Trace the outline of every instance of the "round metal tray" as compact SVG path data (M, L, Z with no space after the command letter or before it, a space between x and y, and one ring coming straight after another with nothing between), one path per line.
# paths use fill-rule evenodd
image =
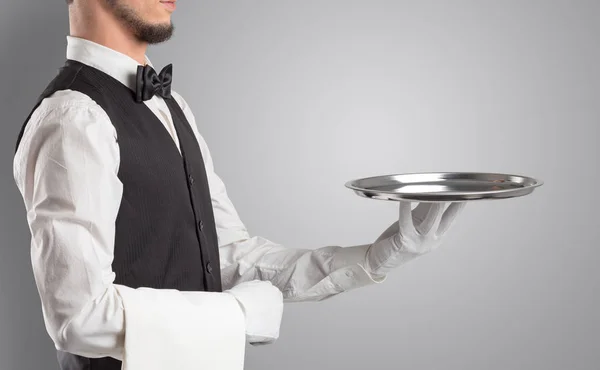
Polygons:
M368 198L393 201L444 202L459 202L492 199L502 199L518 197L530 194L536 188L543 185L543 181L529 177L517 175L494 173L464 172L428 172L424 173L415 173L397 174L364 178L350 181L344 185L360 196Z

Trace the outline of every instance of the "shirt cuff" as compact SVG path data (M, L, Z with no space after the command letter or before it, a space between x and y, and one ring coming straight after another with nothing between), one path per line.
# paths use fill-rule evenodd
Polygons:
M339 290L346 291L370 285L383 283L388 276L377 276L370 273L366 267L366 254L370 245L361 245L359 246L343 247L338 249L333 256L333 270L329 277Z

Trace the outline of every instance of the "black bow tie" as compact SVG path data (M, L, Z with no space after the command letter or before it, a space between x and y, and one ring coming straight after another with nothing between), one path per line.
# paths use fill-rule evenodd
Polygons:
M138 66L136 80L136 101L139 103L149 100L155 95L165 98L171 98L172 67L171 63L161 70L159 74L149 65L142 66Z

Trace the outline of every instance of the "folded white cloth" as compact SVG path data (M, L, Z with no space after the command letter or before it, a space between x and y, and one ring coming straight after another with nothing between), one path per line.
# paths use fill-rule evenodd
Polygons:
M245 316L247 342L253 345L261 345L273 343L279 338L280 328L284 309L283 296L280 290L269 281L253 280L236 285L225 292L234 296L238 302Z
M211 292L191 295L174 290L158 290L146 288L134 289L117 285L117 290L123 301L125 317L125 338L122 370L163 370L167 369L188 370L243 370L246 340L244 315L235 298L230 294ZM213 304L221 300L220 304Z

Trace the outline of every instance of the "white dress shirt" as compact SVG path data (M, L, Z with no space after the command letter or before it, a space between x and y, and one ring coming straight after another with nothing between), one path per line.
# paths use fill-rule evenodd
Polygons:
M123 185L117 176L120 157L116 131L103 109L85 94L71 90L57 92L44 100L31 117L14 158L14 178L24 200L31 234L31 258L36 284L40 295L46 328L57 349L89 357L110 357L123 359L124 325L124 306L118 289L131 289L114 284L115 276L112 267L116 218L122 197ZM191 109L180 95L173 91L173 96L184 112L195 134L204 158L214 212L220 252L220 265L224 290L242 282L256 279L269 280L282 291L286 302L326 299L342 292L379 281L370 276L363 267L368 245L347 247L329 246L313 250L288 248L258 236L250 236L227 195L225 186L215 171L208 147L199 132ZM67 57L103 71L130 88L135 90L135 76L138 63L127 56L93 42L68 36ZM219 297L224 293L184 292L185 296L202 307L211 307L210 312L229 312L218 308L230 302ZM156 96L145 103L160 120L179 146L178 141L168 107L162 98ZM175 73L174 84L179 79Z

